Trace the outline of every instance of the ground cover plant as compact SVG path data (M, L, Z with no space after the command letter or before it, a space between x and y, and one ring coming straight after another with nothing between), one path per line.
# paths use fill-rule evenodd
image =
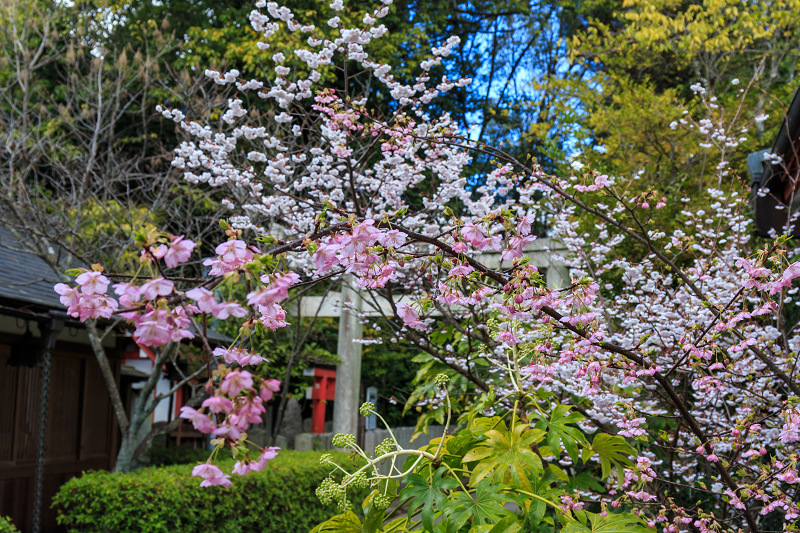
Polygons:
M387 31L379 22L390 10L389 0L359 17L340 18L341 0L331 3L332 16L322 28L306 23L287 6L259 0L249 19L276 67L270 80L245 79L238 71L205 71L214 84L236 87L240 94L202 124L178 109L158 108L186 133L172 163L194 187L225 187L231 216L221 224L229 240L218 244L207 278L188 279L170 273L191 257L194 247L189 238L152 230L136 234L142 267L135 277L114 278L99 266L76 274L76 286L57 285L65 305L80 319L119 316L133 322L140 343L158 347L203 333L206 320L246 319L231 347L206 350L216 364L207 385L210 395L198 410L184 406L182 416L235 455L234 467L209 461L192 469L203 487L234 487L252 471L263 470L278 450L248 447L246 432L277 388L276 381L255 377L247 368L267 363L265 355L251 351L250 337L287 326L282 304L292 290L335 278L388 301L392 311L382 322L387 342L411 343L421 351L419 376L429 378L412 398L451 431L422 450L404 449L391 437L370 458L349 435L338 435L334 443L367 461L359 467L326 455L322 460L332 474L316 491L324 503L338 502L346 512L318 527L320 531L474 531L759 531L796 530L800 423L800 390L793 282L800 274L791 240L781 236L755 243L746 213L746 190L733 180L728 157L765 118L726 111L703 84L693 84L698 110L673 123L713 161L717 187L706 191L702 202L596 171L576 160L566 174L554 177L535 163L474 140L430 103L470 80L448 78L444 63L458 43L456 38L438 44L413 80L393 77L392 66L371 60L368 47ZM524 256L541 226L566 247L572 282L561 288L547 287L541 272ZM286 31L307 37L292 57L269 51L270 42ZM363 519L348 509L353 489L374 488L363 508ZM376 112L369 84L381 84L395 101ZM666 206L682 206L672 229L653 223ZM755 82L729 80L739 98L746 99ZM473 157L488 161L491 171L469 173ZM397 499L411 504L409 516L392 516ZM261 100L273 102L281 112L259 115ZM246 303L233 301L234 285L245 287ZM375 407L365 403L361 415L373 414Z

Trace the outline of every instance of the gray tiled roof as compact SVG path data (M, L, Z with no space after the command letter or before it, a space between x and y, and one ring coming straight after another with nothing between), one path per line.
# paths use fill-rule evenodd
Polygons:
M25 248L8 229L0 227L0 298L17 301L23 304L31 304L44 306L49 308L66 309L59 301L59 297L53 290L53 285L58 282L58 277L46 262L36 255L20 251Z
M60 281L51 267L42 259L34 254L23 252L24 247L7 228L0 227L0 299L11 300L23 305L28 304L38 305L53 309L67 309L60 303L58 294L54 293L53 286ZM219 345L232 343L233 339L216 331L212 326L208 331L208 339L212 345Z

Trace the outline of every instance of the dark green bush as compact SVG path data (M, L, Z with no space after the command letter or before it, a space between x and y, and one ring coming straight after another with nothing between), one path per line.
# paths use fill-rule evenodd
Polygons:
M18 529L12 523L10 518L0 516L0 533L18 533Z
M148 466L163 466L185 464L194 464L205 461L209 457L209 452L204 449L195 449L184 447L166 447L162 445L155 445L148 451L149 461ZM231 457L229 450L225 449L223 454L216 456L221 459Z
M320 452L283 451L261 472L242 477L233 475L234 487L227 489L217 487L199 488L200 479L191 477L192 465L147 468L127 475L102 471L87 472L63 485L53 501L58 513L58 521L71 532L223 532L227 533L276 532L305 532L339 512L334 506L324 507L315 496L315 489L329 473L331 467L319 465ZM336 462L351 461L347 454L333 453ZM367 494L366 490L352 499L358 505ZM221 465L226 472L231 470L233 461Z

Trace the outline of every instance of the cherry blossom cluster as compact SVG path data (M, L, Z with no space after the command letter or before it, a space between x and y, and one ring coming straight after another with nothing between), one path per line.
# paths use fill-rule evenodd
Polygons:
M390 304L386 327L432 356L462 382L505 399L526 391L545 391L585 411L584 431L620 434L642 448L635 466L620 472L622 492L582 492L581 498L634 507L664 532L758 529L758 514L790 523L798 516L796 492L800 423L798 369L800 338L790 317L800 266L784 238L755 247L741 192L710 189L702 206L658 192L617 190L618 177L592 172L576 161L569 179L557 178L464 137L447 114L430 115L432 99L469 81L433 80L433 73L459 43L452 39L434 48L419 77L404 84L390 73L391 67L369 59L369 45L386 31L377 21L388 13L388 0L348 28L336 14L321 28L297 20L289 7L260 0L249 21L267 42L283 30L307 34L308 47L296 50L292 59L275 52L275 76L269 80L245 80L238 71L205 73L217 85L235 85L242 95L227 102L218 131L172 110L158 110L179 124L188 139L176 151L173 163L193 185L228 188L233 216L228 241L217 245L208 276L183 292L165 271L187 260L194 246L182 237L162 236L142 242L142 260L152 274L114 285L115 297L108 296L109 279L99 269L79 274L75 288L60 284L56 288L72 315L84 319L119 315L131 321L141 344L157 346L199 335L196 316L245 319L242 333L287 326L283 303L294 286L344 275ZM221 361L212 380L214 393L197 412L188 408L182 414L199 429L242 452L247 426L259 417L275 383L259 381L245 368L265 360L236 343L208 354ZM686 117L673 126L696 129L723 154L717 169L720 182L731 172L726 157L741 141L746 126L728 121L706 88L694 89L707 104L708 118ZM389 117L370 111L370 95L333 90L321 84L323 70L339 67L343 77L350 61L380 82L396 101ZM561 287L547 286L543 272L526 257L540 241L534 229L547 211L550 242L560 242L571 279ZM654 211L681 205L679 229L668 232L652 223ZM490 153L498 165L481 176L466 175L474 152ZM210 463L196 468L206 485L228 485L231 479ZM218 287L243 282L247 302L223 301ZM708 508L685 508L675 502L676 489L704 497ZM268 448L256 459L237 462L236 475L258 470L275 452ZM247 105L256 98L278 106L272 120L257 121L258 105ZM244 230L256 232L269 247L263 251L246 243ZM459 332L443 347L431 340L433 332L448 333ZM439 408L443 398L433 391L417 402ZM565 469L575 466L563 450L550 450ZM584 503L576 498L561 504L577 511ZM335 14L343 9L339 0L329 5ZM484 413L509 407L499 403Z
M219 385L212 396L204 400L199 411L186 405L180 409L180 417L190 421L196 430L214 437L212 442L217 445L217 449L225 445L232 447L239 460L235 463L232 473L241 476L264 469L268 461L276 457L279 448L269 447L261 449L255 459L251 458L252 448L246 438L246 430L252 424L260 424L265 410L264 403L269 401L280 388L279 380L259 380L246 370L238 368L232 370L221 364L214 373L219 379ZM201 487L219 485L225 487L231 487L230 475L226 474L217 466L212 463L210 457L209 462L196 466L191 474L202 478ZM252 354L243 364L258 364L263 358L258 361L251 361ZM242 349L236 353L237 361L242 361ZM254 387L260 381L260 388Z

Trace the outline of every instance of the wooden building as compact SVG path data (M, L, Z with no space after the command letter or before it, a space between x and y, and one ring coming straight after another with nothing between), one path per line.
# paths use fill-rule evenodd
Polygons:
M764 236L770 236L773 232L778 235L782 234L791 217L792 236L800 236L800 222L797 218L800 211L800 90L798 90L789 106L778 134L771 148L749 154L747 160L747 169L750 176L753 195L754 221L757 231Z
M51 268L38 257L17 251L10 233L0 228L0 515L9 516L21 531L58 531L54 511L50 509L52 497L63 483L85 470L111 468L116 454L118 433L108 394L85 332L79 323L67 316L52 288L57 281ZM109 338L104 343L110 353L121 356L123 351L115 346L119 339ZM52 345L49 357L42 357L48 338ZM114 370L119 377L120 361L113 360ZM37 490L41 492L37 521ZM37 466L43 467L42 475L37 480ZM42 426L45 440L40 439Z

